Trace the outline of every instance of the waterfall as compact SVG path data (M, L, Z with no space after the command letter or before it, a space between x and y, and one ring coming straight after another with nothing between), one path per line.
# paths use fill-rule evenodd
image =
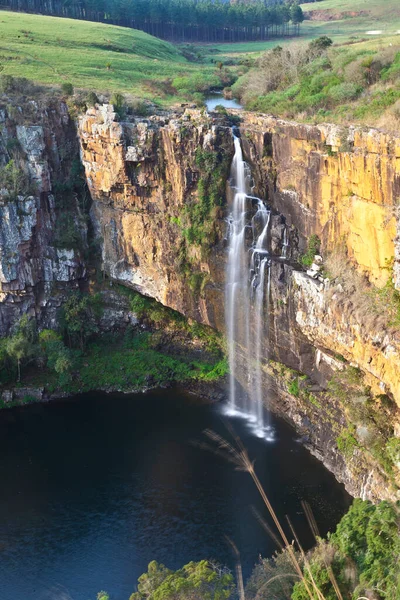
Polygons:
M271 436L262 381L262 361L266 358L268 334L267 330L271 276L271 263L269 255L271 213L262 200L251 194L251 172L243 157L240 139L234 134L235 155L232 162L230 184L233 196L231 213L228 220L228 260L226 278L226 323L230 372L228 414L240 416L248 419L257 436L271 440ZM238 385L239 376L244 385Z

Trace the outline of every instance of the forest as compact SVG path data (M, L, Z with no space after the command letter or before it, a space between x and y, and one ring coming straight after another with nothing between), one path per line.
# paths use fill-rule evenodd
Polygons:
M251 3L239 2L233 4L219 0L62 0L4 0L3 7L13 10L108 23L138 29L163 39L188 42L227 42L263 40L278 36L298 35L300 25L304 18L301 7L295 2L284 2L280 0L255 0Z

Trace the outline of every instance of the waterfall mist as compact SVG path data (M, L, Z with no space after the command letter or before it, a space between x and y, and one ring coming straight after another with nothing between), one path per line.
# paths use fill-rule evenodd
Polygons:
M230 372L228 414L247 418L257 436L272 441L273 436L268 417L268 400L265 388L263 388L262 365L268 358L268 321L271 277L270 236L271 212L262 200L251 194L251 172L243 157L240 138L233 131L235 152L231 168L230 186L232 193L232 209L228 221L228 258L226 282L226 323ZM282 256L286 257L288 238L285 230L285 234Z

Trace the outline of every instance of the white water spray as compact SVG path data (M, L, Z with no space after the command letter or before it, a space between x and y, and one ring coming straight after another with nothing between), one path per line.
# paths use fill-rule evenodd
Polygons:
M240 139L234 134L235 151L231 171L231 187L233 194L233 201L228 230L229 246L226 291L226 320L230 374L230 386L228 414L243 416L248 419L258 436L271 440L271 436L266 405L265 391L263 387L262 364L268 353L267 343L269 338L267 334L271 273L271 261L269 255L271 213L261 199L251 195L251 174L248 166L243 159ZM245 383L242 387L238 383L239 378Z

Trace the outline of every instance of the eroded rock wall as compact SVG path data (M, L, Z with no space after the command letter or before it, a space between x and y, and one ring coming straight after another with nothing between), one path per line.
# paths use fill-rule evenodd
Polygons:
M215 242L199 245L187 243L182 218L187 206L197 201L200 170L195 161L198 148L211 153L223 153L229 165L233 152L233 141L228 127L217 124L197 110L188 111L182 116L153 117L131 123L117 121L110 105L88 111L79 121L82 158L93 201L92 217L97 237L101 245L104 269L110 277L156 299L166 305L206 324L222 329L224 321L224 271L225 255L223 242L226 229L224 208L212 212ZM190 283L195 273L203 283L201 290L194 290ZM182 269L184 260L187 268Z
M84 280L86 271L81 251L69 245L63 247L57 226L62 208L57 206L57 199L54 190L68 180L73 163L79 163L79 150L74 123L70 118L65 104L57 102L53 104L31 101L28 106L11 106L0 107L0 167L2 171L3 186L0 192L0 335L6 335L23 314L35 316L42 325L55 326L57 322L57 310L66 294ZM78 199L71 194L69 210L74 230L78 229L83 248L86 244L87 227Z
M376 285L383 286L389 277L388 262L394 258L398 261L400 246L397 235L400 194L400 137L394 137L374 129L346 128L333 125L305 125L283 121L276 118L244 112L241 127L245 152L252 166L258 193L269 200L276 209L287 217L289 223L293 223L299 232L301 247L305 248L307 239L314 233L322 240L322 250L327 253L342 244L354 263ZM395 267L396 286L400 288L400 267L397 261Z
M191 241L187 216L200 199L203 176L197 153L218 154L228 165L234 152L230 124L224 117L210 116L196 110L121 121L110 105L91 109L79 119L77 132L63 103L53 106L34 106L28 118L2 111L0 158L3 167L12 157L33 183L30 194L0 194L0 333L4 336L23 313L34 314L42 326L56 325L58 308L71 290L87 285L87 229L89 225L91 249L101 249L101 270L113 281L129 286L198 321L223 331L227 220L229 213L229 194L209 210L207 234L200 243ZM322 255L344 246L354 266L379 288L385 285L390 274L386 264L393 256L395 284L400 285L400 257L398 205L400 190L400 140L376 131L287 123L271 117L243 113L240 128L244 152L253 172L255 193L272 207L270 250L273 259L264 366L265 388L273 409L296 425L310 449L320 457L353 494L373 498L396 497L384 471L374 458L357 450L350 459L338 450L336 438L351 422L344 406L325 394L328 382L342 367L341 361L359 368L375 395L386 394L400 406L400 342L397 328L384 326L379 318L365 319L350 291L334 281L321 281L308 276L297 262L311 235L318 235L322 242ZM73 172L73 162L79 156L78 144L91 199L90 220L86 220L81 199L66 185ZM307 394L293 395L280 369L296 370L308 376ZM390 436L400 434L398 410L387 416ZM71 241L60 223L67 212L73 232ZM286 229L290 248L284 259L281 252ZM113 305L110 315L114 318L118 311ZM127 319L123 307L118 319Z

